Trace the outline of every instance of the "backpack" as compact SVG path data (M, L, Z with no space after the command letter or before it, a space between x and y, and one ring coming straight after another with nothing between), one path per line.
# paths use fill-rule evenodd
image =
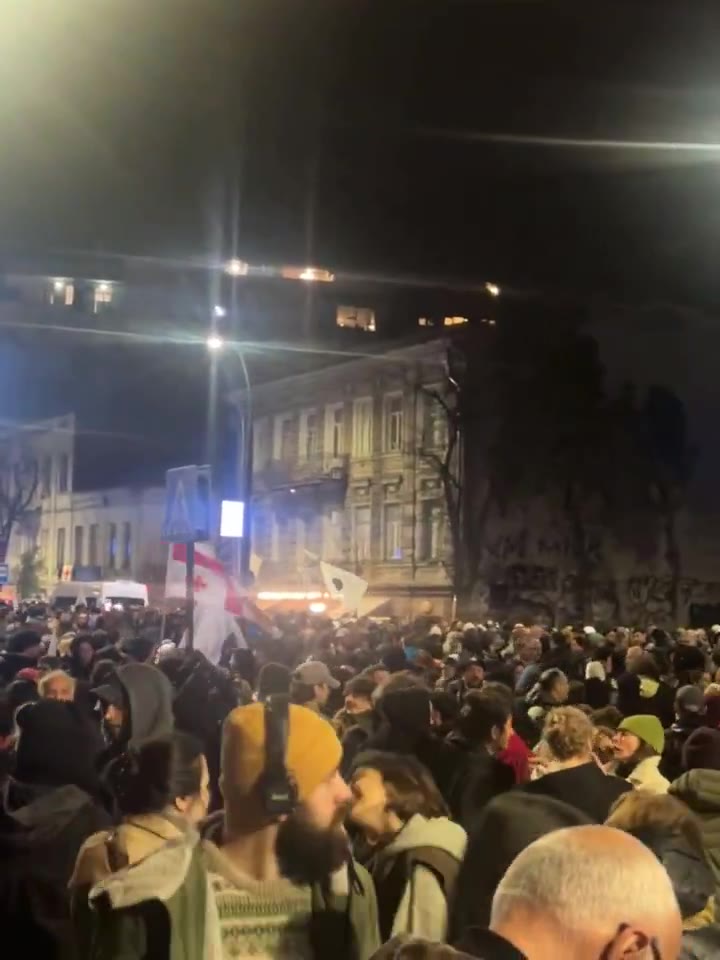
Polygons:
M460 860L450 853L438 847L420 846L403 852L373 873L377 889L380 932L382 942L389 940L392 934L393 923L408 883L412 885L415 868L421 866L433 873L448 902L452 899L460 867ZM404 931L412 935L412 930Z

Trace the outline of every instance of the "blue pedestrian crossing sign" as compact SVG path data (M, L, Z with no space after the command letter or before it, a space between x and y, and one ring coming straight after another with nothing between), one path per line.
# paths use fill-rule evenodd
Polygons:
M165 515L163 527L163 540L172 543L188 543L208 540L211 536L211 509L210 466L191 465L168 470L166 476L166 494Z
M9 583L9 565L4 563L0 565L0 585L4 585Z

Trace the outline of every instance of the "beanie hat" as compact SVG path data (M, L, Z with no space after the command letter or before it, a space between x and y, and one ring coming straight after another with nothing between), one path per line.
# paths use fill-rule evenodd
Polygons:
M691 733L683 746L682 756L683 768L687 771L694 769L707 769L720 770L720 730L712 729L708 727L700 727Z
M235 708L226 719L223 732L220 786L225 800L226 822L231 829L245 832L262 827L269 820L262 806L262 799L255 790L266 764L265 735L265 706L259 703ZM288 773L295 783L299 801L304 802L314 789L338 769L342 755L341 745L330 723L314 711L291 703L288 708L288 730L285 763Z
M27 650L37 646L42 642L41 636L37 631L29 629L23 629L9 635L7 642L7 653L22 654Z
M14 777L20 782L51 787L74 785L91 794L99 788L94 762L103 745L97 728L74 703L51 700L41 700L21 707L16 714L16 723L19 730Z
M635 715L624 719L618 727L619 731L626 731L634 735L643 742L650 746L658 755L663 753L665 742L665 734L659 719L653 715Z
M692 713L699 714L703 713L705 708L703 691L698 687L694 685L684 685L677 690L675 702L678 709L687 713Z

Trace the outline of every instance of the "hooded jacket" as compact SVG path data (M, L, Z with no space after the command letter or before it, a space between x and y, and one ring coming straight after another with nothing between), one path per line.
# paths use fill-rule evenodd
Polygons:
M167 735L174 730L173 701L173 691L170 682L164 674L156 668L147 664L132 663L118 669L116 676L123 688L127 699L128 710L127 743L132 746L145 739Z
M9 779L3 792L0 828L0 928L7 943L21 944L28 955L50 960L66 949L71 937L67 887L78 851L88 836L99 829L110 825L110 820L105 811L84 791L73 784L54 788L32 786Z
M416 813L390 843L376 851L369 866L375 883L380 912L381 938L385 940L392 936L405 933L432 940L444 941L447 929L448 911L447 894L436 872L421 862L412 863L413 851L431 848L449 855L460 864L464 855L468 836L461 826L444 817L428 819ZM411 869L393 916L387 916L388 898L393 872L402 867L401 858L410 858Z
M715 891L716 905L720 905L720 770L695 769L683 775L670 785L669 792L685 803L699 819L706 853L715 878Z
M148 664L132 663L119 668L115 674L115 682L120 684L123 692L126 714L123 728L118 739L111 742L99 757L97 766L98 770L103 770L109 762L126 750L128 746L134 746L146 739L163 736L172 732L174 728L173 699L173 688L167 677L158 669Z
M92 887L86 899L87 906L76 910L73 915L77 955L87 960L143 960L150 955L155 960L223 960L218 917L198 835L189 828L185 833L162 845L140 861L112 873Z

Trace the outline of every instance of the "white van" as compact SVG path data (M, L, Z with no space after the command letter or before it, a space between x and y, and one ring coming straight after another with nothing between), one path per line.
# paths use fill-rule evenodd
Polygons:
M99 611L115 608L129 609L148 605L148 592L145 584L129 580L116 580L112 581L59 581L50 592L48 602L52 608L70 609L80 604Z

